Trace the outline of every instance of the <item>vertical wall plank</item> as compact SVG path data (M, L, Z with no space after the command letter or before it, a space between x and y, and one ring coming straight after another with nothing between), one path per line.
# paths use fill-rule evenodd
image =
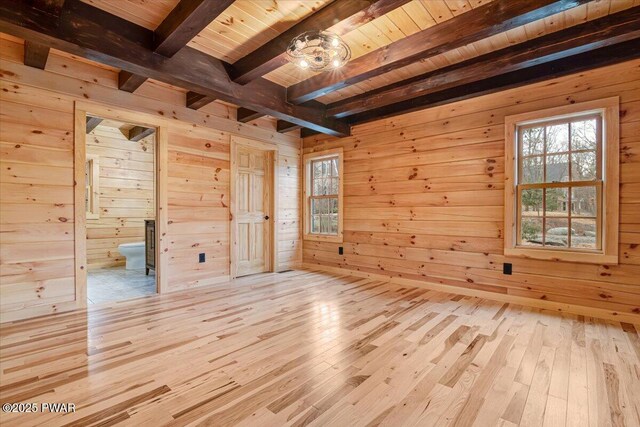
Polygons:
M156 267L157 287L157 293L163 293L168 292L168 241L169 237L167 232L168 222L168 177L167 173L168 165L168 128L160 125L157 129L157 147L156 151L157 171L156 201L157 205L156 254L157 263Z
M86 111L76 108L74 116L74 199L75 223L74 234L75 242L74 246L75 260L75 287L76 291L75 300L77 307L86 307L87 289L86 291L87 269L87 253L86 228L85 173L86 147Z

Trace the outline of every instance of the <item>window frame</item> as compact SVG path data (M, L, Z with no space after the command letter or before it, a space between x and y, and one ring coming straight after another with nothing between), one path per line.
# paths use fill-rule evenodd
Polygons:
M597 210L594 217L579 216L583 219L594 219L596 224L596 248L571 248L572 232L567 232L567 248L542 246L551 250L570 250L591 252L602 250L602 216L601 212L602 200L602 184L603 176L602 147L603 143L602 130L603 115L597 113L571 115L562 119L553 119L546 121L539 121L523 125L517 125L517 155L516 210L518 215L516 223L516 247L530 248L522 244L522 220L521 216L522 202L522 193L527 190L543 190L542 203L542 241L546 241L546 209L547 199L544 195L549 189L558 188L567 188L567 201L565 202L567 214L567 229L571 230L574 216L572 214L572 190L581 187L594 187L596 192ZM536 128L545 128L560 124L568 124L569 150L549 153L546 148L546 134L544 138L544 144L542 154L522 156L523 148L524 132L529 129ZM575 150L571 148L572 123L583 121L592 119L596 119L596 138L594 150L579 149ZM594 152L596 165L595 176L593 180L572 180L572 167L571 154L579 153ZM568 181L548 181L546 178L548 167L547 157L552 156L563 156L566 155L568 162L567 167ZM542 173L545 179L538 183L523 183L523 158L535 158L542 157Z
M313 241L334 242L339 243L343 242L343 151L342 147L331 149L312 152L303 155L303 239ZM311 199L327 198L327 196L312 196L312 166L313 162L327 159L337 157L338 161L338 192L337 196L338 202L337 234L320 234L311 232ZM328 198L335 198L331 196Z
M619 97L603 99L508 116L505 117L505 192L504 255L508 256L547 260L605 264L618 264L619 162ZM596 146L596 160L600 165L601 177L592 181L546 182L541 185L533 184L519 184L522 177L520 153L521 149L520 132L528 127L548 125L556 121L566 122L579 118L586 118L596 115L600 117L599 123L601 131ZM596 214L596 249L563 247L538 247L520 246L520 232L521 216L519 203L521 192L531 187L548 188L561 187L575 188L586 185L596 187L596 198L599 202Z
M318 232L313 232L314 216L319 216L321 226L322 222L322 218L325 217L331 222L331 218L334 214L329 211L329 213L324 213L316 214L313 209L314 203L323 200L331 201L336 200L336 207L339 203L339 190L336 185L336 192L331 194L316 195L314 194L315 184L317 179L314 173L316 164L318 163L322 164L327 161L331 162L335 160L337 164L340 158L336 155L334 156L312 159L310 161L310 192L309 196L310 202L310 216L311 220L310 225L310 234L326 236L337 236L337 222L338 212L335 213L336 219L336 233L326 232L328 233ZM338 175L334 176L330 172L328 176L329 180L335 180L339 181L339 170ZM326 177L321 177L320 179L326 179Z
M100 205L99 201L100 197L99 168L99 156L87 153L85 163L85 169L89 167L90 183L85 179L85 198L86 196L86 192L89 191L88 203L86 203L86 210L85 215L86 219L100 219Z

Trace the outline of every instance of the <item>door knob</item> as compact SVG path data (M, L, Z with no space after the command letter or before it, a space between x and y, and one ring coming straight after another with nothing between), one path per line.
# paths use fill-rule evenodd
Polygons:
M263 218L266 220L269 220L270 217L267 215Z

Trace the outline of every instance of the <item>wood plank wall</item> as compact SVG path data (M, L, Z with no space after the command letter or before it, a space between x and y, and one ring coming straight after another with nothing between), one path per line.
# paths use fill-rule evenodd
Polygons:
M450 285L466 291L488 291L504 299L523 297L546 302L557 308L573 305L592 308L604 315L640 315L640 60L618 65L356 126L351 137L339 139L319 135L303 140L304 152L339 146L344 147L345 197L344 256L337 255L340 244L304 241L303 260L307 265L346 269L362 274L371 274L440 285ZM504 143L504 116L617 95L621 100L621 165L620 264L611 266L527 260L503 257ZM513 276L502 275L503 262L513 263Z
M226 135L222 135L216 140L188 137L175 133L170 133L168 183L169 224L168 229L170 235L169 282L171 287L187 287L197 283L204 284L214 282L229 275L229 168L229 142ZM208 263L198 264L197 254L203 252L210 258Z
M154 175L155 161L155 136L151 135L137 142L130 142L118 128L101 124L87 135L87 154L97 156L99 163L99 219L87 219L87 265L90 270L99 268L123 266L127 260L118 252L118 245L125 243L144 241L144 219L155 219Z
M8 321L68 310L81 306L75 298L74 279L73 150L74 100L90 101L154 115L169 119L168 216L169 249L168 286L169 291L204 285L227 278L229 267L228 220L228 193L230 135L234 134L277 144L281 155L279 159L280 192L277 219L279 232L279 271L299 266L302 258L298 214L300 191L300 138L294 134L278 134L275 129L275 121L264 119L247 124L235 122L235 108L215 102L198 112L185 107L185 92L162 84L147 82L134 94L117 90L117 71L52 50L45 71L23 65L23 44L21 40L0 34L0 147L2 151L0 183L0 320ZM206 252L207 261L201 265L196 262L199 252Z

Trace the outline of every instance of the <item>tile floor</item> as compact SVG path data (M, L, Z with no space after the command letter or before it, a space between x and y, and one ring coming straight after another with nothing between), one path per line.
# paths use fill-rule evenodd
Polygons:
M87 301L89 304L130 299L148 295L152 295L156 293L155 273L153 269L147 277L144 269L127 270L123 267L116 267L114 268L107 268L93 271L89 271L87 279L87 293L88 297Z

